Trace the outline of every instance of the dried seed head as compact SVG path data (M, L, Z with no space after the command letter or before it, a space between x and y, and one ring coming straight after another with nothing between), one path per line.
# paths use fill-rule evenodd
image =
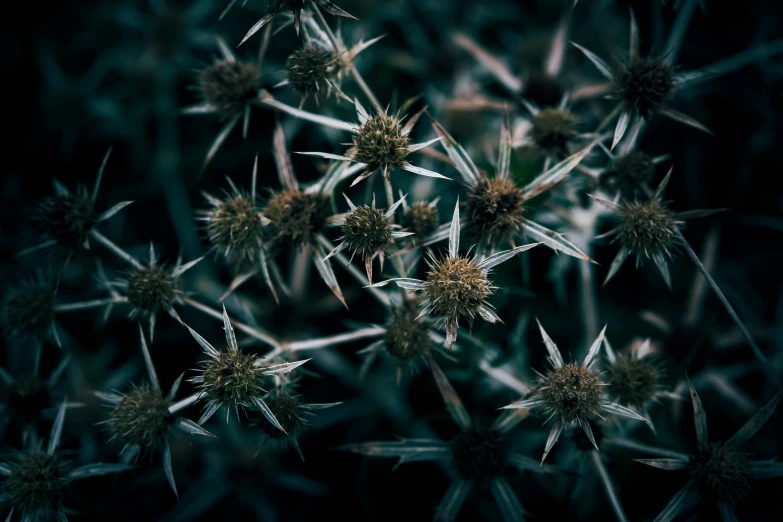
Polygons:
M650 357L639 358L623 355L619 355L614 363L609 367L608 394L613 401L622 405L642 409L651 401L659 390L659 372L656 366L650 362Z
M25 283L8 289L4 301L0 321L5 331L12 337L41 341L47 336L51 328L54 315L54 295L51 286L39 283Z
M465 480L475 480L490 479L502 475L507 468L507 446L502 434L498 431L493 429L473 429L457 434L451 442L452 460L457 471Z
M80 194L74 195L68 194L45 198L38 206L37 215L39 225L45 234L64 246L74 248L81 246L84 242L88 233L95 223L95 217L93 211L93 203L86 195Z
M632 196L643 185L650 182L654 174L655 165L650 157L641 152L634 151L625 155L617 157L601 177L601 184L614 192L618 192L624 195Z
M169 310L178 296L178 288L173 275L161 267L153 266L151 267L143 267L132 272L127 282L127 297L135 312L147 315Z
M300 247L310 244L314 241L314 235L322 229L326 222L327 200L323 194L311 194L296 190L287 190L274 195L263 211L264 217L270 220L269 228L274 235L275 239L283 241L293 246Z
M672 97L674 86L674 72L662 59L645 58L631 61L615 74L613 79L615 92L622 99L629 110L636 110L645 118L651 111L656 110Z
M524 212L522 191L511 180L503 178L496 178L483 180L473 187L468 194L466 205L468 217L468 233L483 240L488 244L508 238L516 231Z
M160 391L148 385L132 390L132 391L124 396L113 411L109 422L115 437L128 446L137 446L145 450L153 450L160 447L164 444L174 417L168 410L170 403L164 397Z
M577 448L582 451L591 451L595 449L595 447L588 437L583 429L575 429L572 434L572 440ZM590 427L596 444L595 445L600 447L604 435L602 425L587 421L583 421L583 423L587 423Z
M16 379L12 387L8 398L7 407L19 418L24 422L29 423L39 419L43 411L52 405L52 398L50 392L45 383L42 379L34 375L28 375Z
M244 195L239 195L224 201L218 206L209 212L207 218L207 231L209 239L217 249L223 253L229 263L239 263L246 260L257 259L259 251L262 247L263 229L259 210L252 199Z
M490 283L485 272L479 268L473 260L460 257L448 258L443 259L432 267L425 282L425 292L433 309L432 313L442 316L451 321L455 321L461 317L475 317L485 300L492 292Z
M564 91L557 80L547 75L534 75L527 80L522 91L522 97L535 103L540 107L553 107L557 106L563 97Z
M565 155L571 140L576 134L575 130L576 120L574 116L569 112L557 109L544 109L534 118L532 130L532 138L535 144L541 149L550 154L559 155Z
M210 105L217 108L224 116L231 116L241 113L249 103L256 99L261 85L261 74L257 66L252 63L237 61L220 61L208 67L201 72L200 81L200 88L205 101Z
M618 239L622 245L630 249L633 253L649 255L666 252L673 246L677 227L673 214L654 199L647 202L636 202L628 205L620 214L622 222L618 230Z
M215 358L211 358L206 361L203 372L203 386L206 397L209 401L225 404L232 408L238 405L250 405L253 399L258 397L260 391L259 382L261 377L259 369L255 367L256 356L236 350L231 350L226 352L220 352Z
M414 233L414 237L419 238L425 238L435 231L440 222L439 214L437 207L426 202L415 202L405 211L402 222L403 227Z
M342 228L345 244L354 254L363 258L372 257L379 251L384 250L391 240L393 227L391 221L380 210L364 205L357 208L349 213Z
M357 162L366 163L368 170L374 170L378 168L390 168L401 165L409 153L407 137L403 135L401 125L398 119L384 114L380 114L371 118L362 126L354 137L354 158Z
M425 355L429 352L432 342L426 321L422 319L417 320L417 312L404 305L394 311L393 316L386 326L386 333L384 337L385 348L390 355L401 362L407 362Z
M58 457L37 451L33 451L22 454L11 470L11 474L3 484L10 504L21 512L24 516L57 511L64 497L68 471L65 465Z
M306 413L299 400L298 396L294 393L278 390L263 399L287 434L282 431L272 424L265 418L260 419L259 426L266 437L273 439L280 439L286 437L295 437L297 433L306 423L304 416Z
M304 97L317 94L324 91L328 88L330 80L335 77L339 62L333 54L319 47L311 45L307 45L298 50L288 58L286 66L286 76L293 89Z
M560 422L566 424L590 420L595 417L603 401L601 395L601 384L598 379L590 370L575 363L571 363L552 369L545 377L540 395L544 402L544 410L550 410L559 418Z
M747 497L752 487L753 483L750 464L746 455L733 446L720 443L713 443L705 453L692 459L689 466L689 474L698 486L703 497L732 504Z

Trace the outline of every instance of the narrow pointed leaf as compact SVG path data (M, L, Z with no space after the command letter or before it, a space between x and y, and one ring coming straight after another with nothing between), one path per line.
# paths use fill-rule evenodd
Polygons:
M502 517L505 522L517 522L523 520L525 512L520 503L516 494L509 484L506 478L501 477L492 479L490 487L493 497L501 513Z
M559 423L551 429L545 446L545 450L541 460L541 466L555 444L558 440L561 433L563 429L563 425Z
M775 411L779 404L781 399L781 394L779 391L771 400L755 413L748 422L744 425L728 440L726 444L739 445L746 443L765 425Z
M671 522L679 514L686 511L695 505L699 500L699 496L691 482L688 482L672 499L669 503L653 522Z
M438 173L421 167L415 166L409 163L403 163L401 167L404 170L421 176L436 178L450 180L452 179Z
M446 493L438 505L435 512L434 522L451 522L455 520L462 506L473 487L473 482L466 480L458 480L450 485Z
M430 359L430 364L434 379L448 411L452 418L461 429L466 430L473 426L469 415L461 400L441 369L434 359Z
M525 201L531 199L555 186L561 181L587 156L598 141L599 140L595 140L584 148L555 165L541 174L524 188L522 190Z
M612 81L613 76L610 68L606 62L596 55L590 51L583 47L573 42L570 43L581 51L593 64L603 76Z
M459 251L460 231L459 201L457 197L457 201L455 208L449 232L449 256L453 258L457 257Z
M564 363L562 356L558 349L556 345L551 339L546 332L537 317L536 321L539 327L542 338L545 345L547 349L550 362L557 368L562 367Z
M677 459L660 458L658 459L633 459L637 462L653 467L665 470L678 470L685 469L690 462Z
M693 413L699 451L703 454L709 449L708 429L707 424L706 413L703 407L699 396L689 378L688 381L689 390L693 407Z
M68 478L72 481L77 480L123 472L134 468L134 466L130 465L115 463L92 463L77 468L71 471Z
M659 113L675 121L682 123L711 135L715 134L701 123L692 117L669 107L665 107L658 109Z
M531 243L494 254L480 261L477 265L480 269L489 270L498 265L510 259L518 254L541 244L542 243Z
M437 135L442 138L441 143L450 158L454 163L455 167L462 176L465 182L472 186L476 185L482 177L478 169L465 151L445 129L440 123L431 118L431 123Z
M605 333L607 326L605 325L594 342L591 346L583 362L583 367L590 368L591 364L596 360L603 342Z

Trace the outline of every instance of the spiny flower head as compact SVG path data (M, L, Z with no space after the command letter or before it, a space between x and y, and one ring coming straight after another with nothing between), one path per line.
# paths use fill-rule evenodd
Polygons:
M180 293L176 280L171 273L163 267L157 266L149 266L140 268L130 273L127 282L127 297L135 312L146 315L169 310Z
M508 446L503 433L493 428L473 428L457 434L450 442L453 463L458 473L466 480L480 480L491 479L503 475L507 468Z
M657 58L637 58L627 63L618 71L614 73L613 82L616 95L623 100L627 110L636 110L645 118L652 112L664 105L673 95L675 83L675 78L673 70L664 60Z
M415 202L405 209L402 222L403 227L413 232L416 237L423 238L428 236L433 233L440 223L440 219L437 206L429 202Z
M432 340L430 335L429 326L426 321L417 317L417 312L409 306L404 305L393 310L391 319L386 323L386 332L384 336L384 345L388 353L397 360L401 362L408 362L428 354L432 345Z
M291 189L276 193L269 201L263 211L264 217L269 220L269 228L275 239L296 247L302 247L314 243L314 236L326 225L327 199L323 194L306 192L296 189Z
M59 244L71 248L75 248L84 244L88 233L96 223L92 199L87 195L86 190L80 190L76 194L62 193L43 199L38 206L37 212L38 222L43 232Z
M373 255L380 250L384 250L392 238L393 224L390 218L386 216L384 212L368 205L363 205L354 209L346 216L342 229L343 236L348 249L363 258Z
M55 455L35 450L21 453L11 469L11 473L3 484L8 496L8 502L26 516L47 513L58 512L65 495L65 491L68 481L68 469L65 463Z
M559 109L548 108L542 110L534 117L531 135L534 143L541 149L550 154L561 156L566 154L568 150L568 146L576 134L575 128L576 124L576 117L567 111Z
M226 260L233 264L258 258L259 251L263 247L262 243L264 227L260 211L255 202L254 198L242 193L236 193L221 201L215 201L216 206L207 212L205 217L207 234L214 247L224 254Z
M711 443L704 453L694 458L689 464L688 471L690 478L694 480L703 498L717 500L731 504L748 497L753 485L753 478L751 470L751 463L748 458L749 454L741 451L733 445L720 443Z
M661 389L660 382L660 370L649 355L640 357L636 354L619 354L614 361L608 367L608 383L607 392L610 399L616 402L642 411L646 405L655 398Z
M42 341L52 329L54 316L54 292L50 285L40 280L25 281L19 285L8 287L3 303L0 318L3 328L12 337Z
M221 60L209 66L200 73L200 89L205 101L225 116L229 117L241 113L249 103L257 99L259 90L261 86L261 72L256 64L237 60Z
M500 239L508 239L517 231L525 209L523 204L524 198L522 190L511 180L507 178L486 178L471 187L467 197L466 208L468 216L468 231L472 236L484 239L487 244L493 243Z
M337 75L339 71L340 60L332 53L315 45L309 44L294 52L288 59L286 65L286 77L292 88L304 98L321 93L332 88L331 82Z
M660 253L667 253L674 245L677 223L672 212L656 200L630 203L620 214L622 221L617 234L617 240L634 254L654 255Z
M600 180L602 184L613 191L625 196L633 195L643 186L649 183L652 179L655 169L655 164L652 158L642 152L637 151L633 151L626 154L616 157L608 168L602 175Z
M112 412L109 423L116 438L128 446L137 446L144 450L153 450L162 446L165 442L175 417L169 411L170 401L165 398L160 390L148 384L132 390L123 396Z
M379 168L387 169L401 166L409 154L408 146L409 142L407 136L403 133L401 123L395 116L391 116L381 113L370 118L360 127L353 139L354 147L353 158L357 161L368 165L368 170L375 170Z

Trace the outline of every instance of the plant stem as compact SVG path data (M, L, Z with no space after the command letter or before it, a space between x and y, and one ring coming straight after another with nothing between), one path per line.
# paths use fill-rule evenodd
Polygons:
M281 345L272 335L263 331L240 322L232 321L230 323L237 329L276 349L280 349ZM188 297L184 299L184 303L222 322L224 314Z
M620 522L628 522L627 518L617 496L614 486L609 476L599 453L597 450L591 450L591 459L600 476L602 485L603 485L617 519Z
M132 265L137 270L144 268L136 259L110 240L94 229L90 230L90 235L97 241L123 260Z

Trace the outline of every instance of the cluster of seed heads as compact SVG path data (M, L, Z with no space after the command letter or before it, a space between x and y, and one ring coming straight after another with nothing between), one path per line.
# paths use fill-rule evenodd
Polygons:
M234 264L253 259L257 259L262 243L264 230L259 210L252 199L244 195L239 195L224 201L218 206L209 212L207 219L207 233L210 240L219 251L223 252L228 262Z
M274 240L282 241L289 245L296 247L301 247L314 243L314 236L326 225L327 199L323 194L313 194L291 189L283 191L274 195L267 204L263 211L264 216L270 221L268 227L272 234Z
M704 498L731 503L744 499L748 496L753 484L750 465L746 455L731 444L713 443L705 453L692 460L688 470L691 477L696 483Z
M39 225L44 233L61 245L71 248L80 247L84 242L88 233L95 223L95 216L93 210L93 204L86 194L78 193L76 195L64 194L54 196L43 199L38 206L37 215Z
M456 471L466 480L484 480L500 476L505 472L508 465L507 460L507 444L503 436L499 431L492 429L473 429L458 433L450 442L452 458Z
M608 368L609 377L608 382L608 395L612 401L623 405L641 409L652 400L660 388L658 368L651 362L648 357L640 358L624 355L619 355L615 361Z
M231 116L241 113L247 105L257 99L259 90L261 86L261 72L255 64L241 61L220 61L208 67L201 72L200 81L200 89L205 101L226 116Z
M644 186L650 183L654 174L655 166L652 158L640 151L633 151L627 154L616 157L610 166L601 176L601 183L613 193L619 193L625 196L632 196Z
M286 66L286 76L293 89L304 97L317 94L324 91L328 86L329 82L335 77L338 72L339 61L334 54L314 45L308 45L298 50L288 58Z
M149 451L157 449L164 444L174 417L169 411L170 403L159 390L149 385L144 385L133 390L126 394L113 410L109 421L111 429L117 439L128 446L136 446Z
M622 222L618 229L617 238L621 244L636 254L652 255L658 253L667 253L674 243L677 229L677 225L672 212L655 200L631 203L621 212Z
M175 278L165 268L157 266L139 268L132 272L127 281L127 299L136 312L147 315L169 310L177 298L179 292Z
M401 124L397 118L383 114L378 114L367 121L359 130L353 139L354 147L353 157L357 162L366 163L368 170L374 170L378 168L391 168L401 165L409 154L407 137L403 134Z
M637 110L644 118L651 112L661 107L672 96L674 88L674 74L670 66L661 59L653 58L645 58L631 61L623 67L615 75L613 79L615 93L623 100L629 110Z
M534 118L531 133L533 141L540 149L549 154L560 156L566 155L568 151L568 147L575 135L576 118L569 112L563 110L549 108L540 111Z
M475 237L480 238L487 243L509 238L517 229L525 210L523 204L523 193L511 180L504 178L484 179L470 189L466 203L468 232Z
M597 415L603 402L601 391L602 385L597 377L587 368L575 363L569 363L553 369L545 376L540 392L545 409L554 413L564 425L594 419Z
M235 350L230 350L225 352L220 352L216 357L208 359L204 364L203 373L203 391L208 401L229 405L232 408L238 405L250 404L258 395L261 376L260 369L255 366L256 359L254 355Z
M401 362L411 361L425 355L429 352L432 343L427 322L422 319L417 319L417 313L405 305L394 311L392 317L386 325L386 332L384 336L384 341L387 352L393 357Z
M356 208L346 216L342 229L345 244L354 254L364 258L372 257L379 251L383 251L392 239L393 224L390 219L380 210L367 205L363 205Z
M45 284L31 283L27 283L11 287L7 291L0 316L3 328L10 336L22 339L42 340L48 335L54 316L54 295L51 287Z
M66 485L68 480L68 468L57 456L37 451L30 451L21 454L13 467L10 475L3 484L10 503L21 511L23 515L31 520L38 519L38 515L47 515L53 512L57 512L64 498Z
M472 318L476 316L485 299L492 293L492 288L485 272L477 266L474 260L462 257L446 257L433 265L424 284L426 296L433 307L433 313L443 317L450 321L455 321L462 317Z
M433 233L440 223L440 219L437 207L427 202L415 202L407 208L403 215L402 224L404 228L414 233L414 237L420 238L424 238Z

